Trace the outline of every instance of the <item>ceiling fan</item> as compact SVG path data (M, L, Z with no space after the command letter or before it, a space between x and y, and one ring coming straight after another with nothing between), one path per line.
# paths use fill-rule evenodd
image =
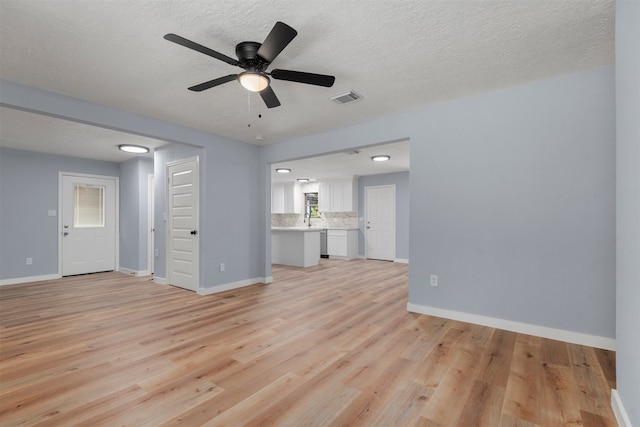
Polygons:
M225 62L229 64L243 68L245 71L238 74L232 74L214 79L188 88L190 90L199 92L237 79L247 90L260 93L261 97L269 109L281 105L270 84L269 76L274 79L283 80L327 87L331 87L335 80L334 76L288 70L274 69L269 72L265 71L280 53L297 35L297 31L283 22L277 22L262 44L250 41L240 42L236 47L237 60L194 42L172 33L164 35L165 39L191 49Z

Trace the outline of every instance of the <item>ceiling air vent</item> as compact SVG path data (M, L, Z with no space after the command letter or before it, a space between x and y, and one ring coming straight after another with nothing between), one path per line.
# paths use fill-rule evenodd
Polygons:
M338 104L344 104L360 100L362 97L354 92L353 91L349 91L344 93L338 94L331 97L329 99Z

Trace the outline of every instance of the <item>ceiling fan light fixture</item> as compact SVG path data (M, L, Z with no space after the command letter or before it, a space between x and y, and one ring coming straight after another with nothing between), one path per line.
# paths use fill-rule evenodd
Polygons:
M129 153L140 154L145 154L149 152L149 148L143 146L128 144L122 144L118 146L119 150Z
M269 86L269 78L265 74L257 72L249 71L247 72L239 73L238 79L241 85L246 89L252 92L260 92L265 89Z
M391 157L388 155L377 155L371 157L371 160L375 162L382 162L390 160Z

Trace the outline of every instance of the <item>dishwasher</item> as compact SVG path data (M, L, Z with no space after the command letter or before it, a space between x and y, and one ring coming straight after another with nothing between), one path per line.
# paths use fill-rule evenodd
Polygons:
M327 249L327 229L322 229L320 232L320 254L321 258L329 258L328 252Z

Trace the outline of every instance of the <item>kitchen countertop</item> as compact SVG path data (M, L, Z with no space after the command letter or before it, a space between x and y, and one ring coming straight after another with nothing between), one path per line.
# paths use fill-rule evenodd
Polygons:
M355 230L359 230L359 228L355 228L343 227L342 228L338 227L328 227L324 229L331 230L348 230L346 231Z
M321 228L311 227L272 227L271 230L274 231L287 231L308 232L318 232L325 229Z
M360 230L357 228L351 228L329 227L315 227L272 227L271 230L274 231L311 231L332 230Z

